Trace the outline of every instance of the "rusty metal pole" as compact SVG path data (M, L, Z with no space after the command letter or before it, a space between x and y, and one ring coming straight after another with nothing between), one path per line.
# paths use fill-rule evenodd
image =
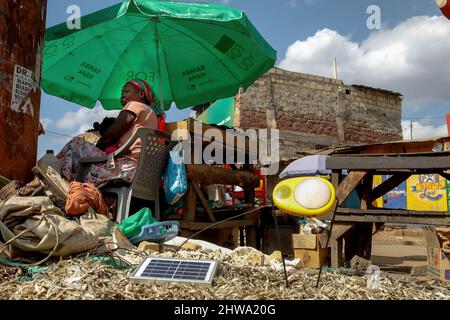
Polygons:
M0 174L10 179L17 179L26 182L32 178L31 168L36 165L39 118L40 110L40 83L46 14L47 0L0 0Z

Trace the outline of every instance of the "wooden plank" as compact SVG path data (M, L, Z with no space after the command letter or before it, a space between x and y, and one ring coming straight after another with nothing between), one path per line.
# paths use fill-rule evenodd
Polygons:
M350 194L366 175L369 172L365 171L360 171L354 170L356 171L351 171L347 177L343 180L339 187L336 191L336 196L338 200L338 205L342 205L348 197Z
M233 228L237 227L256 226L258 222L254 220L251 220L243 219L241 220L234 220L226 221L219 223L218 224L210 228L212 229ZM214 223L202 222L191 222L183 220L180 220L180 227L184 229L187 229L192 231L197 230L201 230L212 225Z
M333 225L333 228L331 236L332 239L337 239L343 237L345 233L351 229L354 225L353 223L338 223Z
M339 184L341 180L341 174L339 170L333 170L331 177L331 181L336 191L338 188Z
M434 217L429 217L423 216L413 217L409 216L405 217L397 216L375 215L358 216L356 215L336 215L335 220L337 222L375 222L394 223L417 224L443 225L450 225L450 217L440 217L442 218Z
M411 216L425 216L446 217L450 217L450 211L437 212L439 211L415 211L411 210L391 209L382 209L382 208L362 210L362 209L347 208L337 207L337 214L368 215L389 215L394 216L392 215L406 216L410 215Z
M334 267L342 267L343 242L343 236L355 225L352 223L334 223L330 239L331 247L331 265Z
M193 186L192 183L189 183L186 198L185 209L186 215L184 216L184 220L191 221L195 221L196 200L196 194Z
M430 157L424 156L377 156L373 157L365 155L363 156L331 156L326 159L326 169L354 169L358 170L381 169L450 169L450 155Z
M226 149L231 148L237 151L247 153L250 151L250 141L249 137L244 137L245 144L241 146L241 145L235 142L235 135L227 136L226 131L218 126L201 123L201 122L191 118L173 123L167 123L166 126L167 132L173 136L173 138L179 141L188 140L195 141L194 138L195 137L205 145L207 145L212 142L203 141L203 137L205 137L205 132L210 129L218 130L221 134L222 138L222 147ZM196 133L196 126L198 131ZM174 132L177 130L176 135Z
M208 184L238 185L242 187L251 188L255 188L259 186L259 178L258 176L246 171L239 171L227 169L220 167L213 166L207 165L186 165L187 172L187 176L189 180L201 183Z
M382 156L382 157L386 156L393 157L399 156L412 157L421 156L428 157L445 156L450 155L450 151L444 151L442 152L396 152L376 153L372 153L368 152L358 153L343 152L335 153L331 154L332 157L333 155L340 156L359 157L363 156L366 157L378 157Z
M337 239L330 239L331 247L331 266L337 268L342 266L343 245L343 240L344 239L341 238Z
M208 216L212 222L216 222L216 219L211 209L209 208L208 203L208 202L204 196L203 193L200 188L196 182L193 182L192 185L193 186L196 193L200 200L202 205L206 211L208 215Z
M252 225L250 226L246 226L245 229L245 240L246 246L257 248L258 246L257 241L258 243L257 231L257 227L256 225Z
M410 173L407 173L403 174L396 174L391 177L387 180L382 183L374 189L373 190L370 197L371 201L374 201L382 196L391 190L395 188L408 179L411 175Z
M440 175L444 178L450 181L450 173L443 172L439 172L439 176Z

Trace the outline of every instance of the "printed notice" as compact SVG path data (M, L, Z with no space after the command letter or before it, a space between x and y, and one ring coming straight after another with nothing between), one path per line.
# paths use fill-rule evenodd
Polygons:
M34 116L34 111L33 105L29 96L28 95L35 87L34 74L32 71L18 65L15 65L13 83L11 105L11 110L18 112L27 113Z

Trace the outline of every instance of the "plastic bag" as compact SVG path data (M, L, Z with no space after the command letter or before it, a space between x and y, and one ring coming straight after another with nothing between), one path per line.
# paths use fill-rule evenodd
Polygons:
M151 210L148 208L142 208L141 210L125 219L118 226L121 231L128 239L135 236L139 234L143 226L159 222L154 218L153 218Z
M165 174L163 180L163 190L164 188L166 202L171 205L175 204L185 193L187 190L187 177L185 165L182 158L180 154L182 150L182 144L178 143L169 153L169 158L168 163Z
M380 269L378 266L374 265L371 265L367 268L366 273L367 277L368 275L367 282L367 288L373 289L377 289L380 288Z

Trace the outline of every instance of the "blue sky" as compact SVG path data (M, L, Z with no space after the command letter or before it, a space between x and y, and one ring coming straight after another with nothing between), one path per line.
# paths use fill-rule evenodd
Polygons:
M218 0L211 0L207 2L220 2L236 8L243 9L261 34L278 52L277 66L290 70L328 76L332 75L331 58L334 54L338 61L338 76L347 84L359 83L401 92L405 95L403 116L405 129L409 126L409 121L413 121L414 138L444 135L445 113L450 112L450 97L444 88L449 88L450 68L443 65L448 59L449 46L445 44L450 37L450 21L443 18L434 0ZM89 112L82 107L43 93L40 117L47 130L71 136L88 127L97 119L104 117L106 113L99 108ZM115 0L48 0L47 27L66 21L69 15L66 11L67 7L74 4L79 6L83 15L120 2ZM48 133L39 139L38 157L42 156L46 149L58 151L68 138ZM378 5L381 11L381 30L368 30L366 23L370 15L365 12L369 5ZM187 117L190 111L171 109L168 113L168 121L176 121Z

